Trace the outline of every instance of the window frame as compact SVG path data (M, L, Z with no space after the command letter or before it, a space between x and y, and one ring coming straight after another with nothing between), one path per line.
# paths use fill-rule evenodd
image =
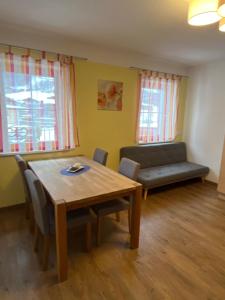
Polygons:
M0 80L0 93L1 97L0 108L0 123L1 147L0 156L10 156L18 154L26 155L41 154L70 151L75 149L79 144L79 140L76 121L75 75L75 67L73 57L59 54L55 59L47 59L43 52L40 52L40 57L32 56L28 54L24 55L14 53L10 51L6 52L0 52L0 62L1 66L0 71L2 75ZM11 81L11 76L18 76L15 81ZM17 88L15 87L21 87L18 91L22 93L17 97ZM39 92L46 93L43 97L39 96ZM38 94L34 97L31 96L34 91ZM46 86L44 80L45 76L47 78ZM24 94L22 92L28 92L28 95ZM52 78L52 82L47 80ZM25 76L28 76L27 82Z

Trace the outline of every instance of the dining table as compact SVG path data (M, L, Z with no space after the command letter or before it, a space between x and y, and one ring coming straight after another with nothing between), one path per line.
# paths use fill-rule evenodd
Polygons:
M130 241L130 249L137 249L139 246L140 224L141 211L142 185L105 166L102 165L95 161L84 156L74 156L72 157L38 160L28 162L29 168L34 172L41 182L47 192L54 207L55 215L55 227L57 263L58 280L61 282L66 280L68 275L67 230L67 212L73 210L85 207L90 207L96 204L105 202L120 197L133 196L130 205L131 218ZM67 168L77 163L85 168L74 174L67 172Z

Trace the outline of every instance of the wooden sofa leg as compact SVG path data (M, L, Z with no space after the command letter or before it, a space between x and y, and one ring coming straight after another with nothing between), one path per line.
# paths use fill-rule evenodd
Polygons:
M201 177L202 183L205 183L205 177Z
M144 189L144 200L147 200L148 193L148 189Z

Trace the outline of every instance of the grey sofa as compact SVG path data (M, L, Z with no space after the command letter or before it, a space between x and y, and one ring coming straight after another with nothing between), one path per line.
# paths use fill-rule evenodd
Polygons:
M204 180L205 176L209 173L209 168L198 164L192 163L187 161L186 146L184 142L178 142L180 143L157 144L132 146L128 147L124 147L120 149L120 158L126 157L137 162L141 164L141 169L139 173L137 181L143 184L144 190L145 191L144 196L145 200L147 198L147 194L149 189L193 178L200 177Z

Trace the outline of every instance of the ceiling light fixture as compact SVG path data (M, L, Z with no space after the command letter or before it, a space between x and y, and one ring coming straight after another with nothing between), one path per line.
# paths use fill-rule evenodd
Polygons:
M219 15L223 17L225 17L225 0L220 0L219 2L218 11Z
M190 0L188 15L188 23L193 26L202 26L212 24L218 22L222 17L218 14L218 10L219 0ZM222 1L225 5L225 0Z
M224 18L220 21L219 25L219 29L221 32L225 32L225 18Z

